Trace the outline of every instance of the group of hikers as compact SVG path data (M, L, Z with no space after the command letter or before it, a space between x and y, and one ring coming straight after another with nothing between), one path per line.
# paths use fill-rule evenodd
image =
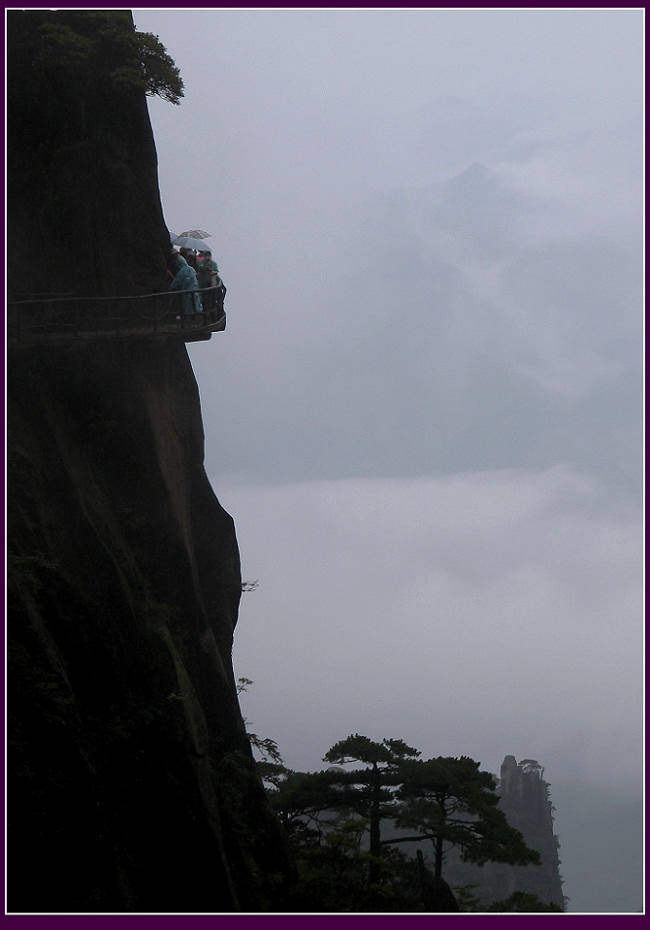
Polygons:
M192 250L183 248L179 251L173 250L169 255L167 261L167 272L171 279L170 289L182 292L183 315L214 311L219 307L223 308L223 301L227 289L221 280L217 263L213 259L209 249L196 253Z

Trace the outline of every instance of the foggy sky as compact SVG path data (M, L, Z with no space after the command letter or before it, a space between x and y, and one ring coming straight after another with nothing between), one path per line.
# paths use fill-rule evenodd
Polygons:
M642 11L355 10L134 10L136 28L157 34L179 66L187 89L180 108L150 99L164 214L170 230L204 227L227 286L228 331L189 349L201 394L206 441L206 467L216 494L235 519L245 580L259 580L258 590L244 595L234 650L235 672L256 682L241 704L256 733L274 738L291 768L316 769L330 744L352 732L404 739L427 755L471 755L495 773L505 753L540 760L551 783L580 781L635 797L640 792L642 740Z

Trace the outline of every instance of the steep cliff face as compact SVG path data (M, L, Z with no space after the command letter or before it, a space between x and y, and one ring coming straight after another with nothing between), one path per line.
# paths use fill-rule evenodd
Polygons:
M118 341L10 350L8 361L8 902L10 911L235 911L273 908L273 891L288 870L284 844L255 770L238 704L230 651L242 585L234 525L211 489L203 468L203 435L198 390L183 342ZM164 260L168 241L157 189L155 155L144 97L126 97L118 129L115 109L103 115L73 81L77 135L50 133L44 98L32 98L28 127L21 125L18 103L25 104L25 87L10 76L9 228L16 235L9 258L14 295L69 292L90 294L164 289ZM33 46L40 22L54 13L9 13L8 42L16 62ZM67 161L74 147L84 169L70 188L70 176L51 167ZM26 247L35 226L42 263ZM57 23L78 25L78 14L61 13ZM108 148L99 159L90 157L105 136ZM62 202L71 191L65 210L56 215L50 205ZM150 231L136 250L136 227ZM111 199L110 223L101 220L107 199Z
M508 823L521 832L527 845L540 853L540 865L515 866L491 861L480 867L454 859L449 865L450 881L456 888L475 883L477 896L485 903L504 900L516 892L536 895L542 903L564 908L562 880L559 869L559 843L554 831L550 787L543 777L543 768L534 760L523 760L518 764L514 756L508 755L503 759L498 786L500 798L499 807L505 813Z
M130 12L16 10L7 12L7 136L8 290L14 300L39 294L95 296L154 292L166 288L165 258L170 246L158 190L156 151L144 93L124 83L124 75L134 64L124 58L124 34L134 30Z
M503 879L509 894L516 890L525 890L536 895L542 901L564 906L562 882L560 874L559 841L554 831L553 809L550 797L550 785L543 779L544 769L534 760L522 760L518 764L514 756L509 755L504 758L500 771L499 790L501 797L500 805L506 814L509 823L522 833L528 845L540 852L541 866L529 868L512 867L505 872Z

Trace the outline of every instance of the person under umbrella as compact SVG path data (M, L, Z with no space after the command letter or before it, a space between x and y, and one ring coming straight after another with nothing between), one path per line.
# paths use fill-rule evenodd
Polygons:
M180 253L190 267L192 267L196 272L197 266L197 261L195 253L192 249L185 248L181 248Z
M219 271L217 263L212 258L211 251L208 249L201 252L202 257L197 267L197 277L200 288L209 288L216 287L219 283ZM212 290L202 294L203 306L205 310L213 310L216 305L216 291Z
M167 261L167 270L172 280L170 286L170 290L193 291L182 295L183 314L187 315L202 312L202 308L198 292L198 283L196 273L187 263L183 256L173 250Z

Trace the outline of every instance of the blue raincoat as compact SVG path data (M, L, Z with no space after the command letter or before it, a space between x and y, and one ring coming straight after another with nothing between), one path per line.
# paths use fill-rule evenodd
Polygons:
M202 308L199 295L196 291L198 287L197 275L194 269L189 266L184 258L179 255L177 259L177 271L171 283L170 288L172 290L188 291L193 289L194 293L187 293L182 295L183 309L183 314L190 314L202 312Z

